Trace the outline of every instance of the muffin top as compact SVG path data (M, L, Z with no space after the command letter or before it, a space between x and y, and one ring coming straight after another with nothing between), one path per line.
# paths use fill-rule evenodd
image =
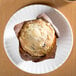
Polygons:
M53 47L52 43L53 45L55 38L55 32L50 23L49 23L42 19L37 19L35 20L29 21L24 23L24 24L21 30L20 31L19 39L21 44L22 48L32 56L43 56L51 52L51 50Z

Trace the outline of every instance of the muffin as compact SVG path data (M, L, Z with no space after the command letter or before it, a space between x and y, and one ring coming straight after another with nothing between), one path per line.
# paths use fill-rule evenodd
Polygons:
M38 62L43 60L51 58L55 58L56 46L57 48L56 43L56 36L55 31L51 24L45 20L41 18L38 18L38 19L27 21L25 21L16 25L14 28L16 35L19 41L19 51L22 59L27 60L25 61L32 60L34 62Z

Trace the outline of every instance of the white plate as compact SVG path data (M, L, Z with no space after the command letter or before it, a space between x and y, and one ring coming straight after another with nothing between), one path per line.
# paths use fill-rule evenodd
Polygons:
M46 5L37 4L35 5L31 5L23 8L19 10L11 17L6 26L4 33L4 46L6 53L11 61L13 61L11 62L17 66L17 67L26 72L37 74L41 74L50 72L56 70L58 68L66 61L70 54L72 49L73 43L73 35L71 27L68 21L64 15L59 11L56 9ZM19 23L27 20L31 20L36 18L39 14L44 13L42 12L46 12L52 20L53 22L58 28L60 32L60 37L57 41L57 46L56 55L54 59L50 59L42 61L37 63L30 61L26 61L22 60L19 54L19 44L15 34L14 29L13 29L15 25Z

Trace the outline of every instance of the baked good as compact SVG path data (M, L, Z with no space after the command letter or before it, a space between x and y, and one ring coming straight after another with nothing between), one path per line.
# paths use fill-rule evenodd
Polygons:
M27 60L32 60L33 62L37 62L47 59L51 58L55 58L56 46L56 37L54 28L52 27L50 23L45 20L41 18L37 19L28 21L25 21L16 25L14 28L16 35L19 41L19 51L22 58L23 59L29 61Z

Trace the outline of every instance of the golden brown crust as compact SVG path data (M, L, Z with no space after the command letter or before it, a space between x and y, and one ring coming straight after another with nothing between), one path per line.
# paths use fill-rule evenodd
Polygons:
M42 56L31 56L28 52L24 51L20 44L19 45L20 47L19 48L20 54L22 58L23 59L27 61L32 60L34 62L38 62L46 59L55 58L55 54L57 46L56 45L56 37L53 44L53 49L52 47L51 52L46 55Z
M55 33L54 30L49 23L44 21L45 20L39 19L35 20L27 22L26 21L26 25L25 23L20 31L19 39L21 43L22 48L27 51L27 52L33 56L43 56L43 55L48 53L49 52L50 52L52 45L53 42L55 37Z

